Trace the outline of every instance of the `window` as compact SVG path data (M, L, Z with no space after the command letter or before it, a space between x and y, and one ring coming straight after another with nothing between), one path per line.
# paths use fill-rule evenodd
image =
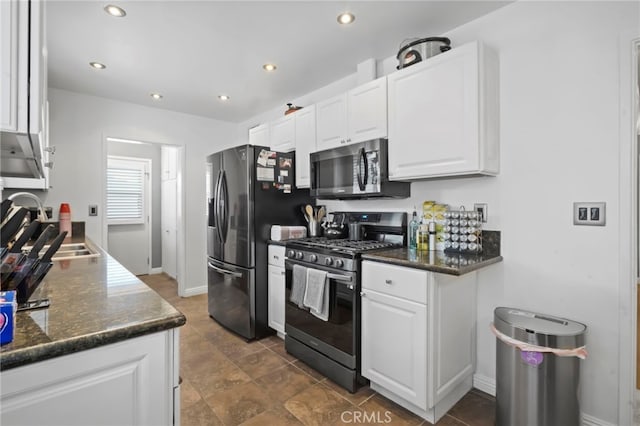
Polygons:
M141 224L145 223L147 213L146 198L146 182L148 178L148 160L131 158L129 159L113 157L109 156L107 166L107 216L108 224L112 225L121 224Z

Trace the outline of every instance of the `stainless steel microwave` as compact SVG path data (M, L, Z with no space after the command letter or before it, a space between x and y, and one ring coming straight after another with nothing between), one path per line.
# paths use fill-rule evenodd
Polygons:
M387 197L394 198L406 198L410 196L410 182L389 182L388 177L388 139L375 139L312 153L310 157L310 174L311 178L310 191L310 196L326 199L349 199Z

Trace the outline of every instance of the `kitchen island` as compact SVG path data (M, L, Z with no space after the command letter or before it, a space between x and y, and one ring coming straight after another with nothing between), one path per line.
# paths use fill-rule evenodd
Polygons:
M1 424L173 424L175 416L179 425L179 329L186 321L186 317L123 267L103 250L88 241L100 256L55 261L53 266L31 299L47 298L51 302L49 308L17 313L14 341L0 347Z

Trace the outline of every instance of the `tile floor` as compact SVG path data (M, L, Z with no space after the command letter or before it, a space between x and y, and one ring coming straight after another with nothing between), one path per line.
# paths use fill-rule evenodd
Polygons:
M187 318L187 324L181 328L181 425L186 426L213 425L319 425L374 424L415 425L430 424L366 387L352 395L287 353L282 340L275 336L249 343L224 329L208 316L206 295L183 298L178 297L176 282L164 274L139 277L183 313ZM495 401L493 397L475 389L470 392L436 424L442 426L488 426L494 424Z

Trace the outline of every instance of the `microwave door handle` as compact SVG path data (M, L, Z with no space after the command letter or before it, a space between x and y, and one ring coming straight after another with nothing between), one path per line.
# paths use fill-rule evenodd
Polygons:
M357 177L359 188L362 192L365 190L368 178L368 167L365 149L361 148L360 150L358 164L358 170ZM362 170L362 164L364 167L364 173Z
M242 277L242 274L238 272L235 272L220 268L212 264L211 262L207 262L209 267L223 274L232 276L238 278Z

